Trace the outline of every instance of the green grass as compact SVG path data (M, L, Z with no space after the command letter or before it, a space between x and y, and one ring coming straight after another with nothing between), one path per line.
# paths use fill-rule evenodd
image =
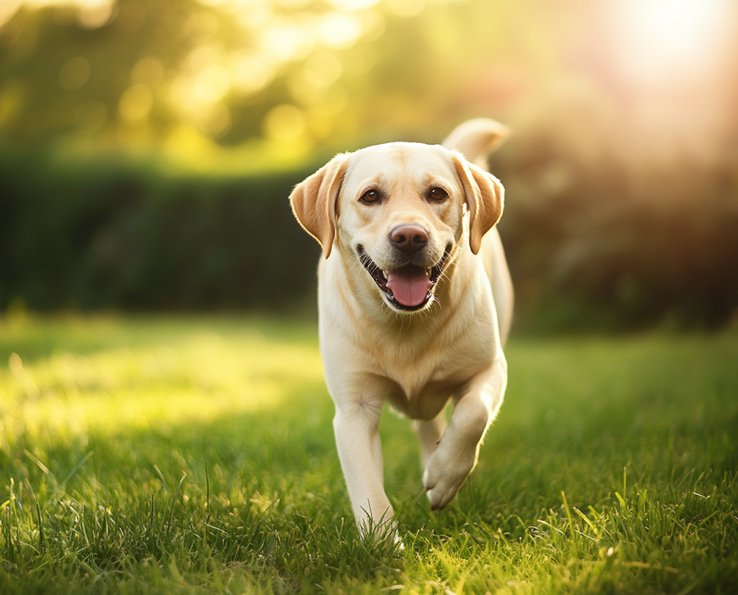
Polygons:
M203 318L90 318L22 319L0 321L0 593L89 593L330 592L671 593L735 592L738 574L738 334L683 336L653 334L618 338L514 339L509 347L510 381L506 402L485 443L477 471L448 510L431 514L421 488L417 446L406 421L386 412L382 425L387 489L397 513L405 550L357 538L331 435L332 406L324 388L314 324L291 320Z

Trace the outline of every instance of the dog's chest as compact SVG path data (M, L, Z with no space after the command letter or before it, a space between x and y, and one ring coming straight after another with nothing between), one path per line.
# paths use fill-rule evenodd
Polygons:
M403 362L401 358L393 359L388 358L382 364L382 375L387 383L386 394L393 407L408 417L415 419L431 419L438 414L452 395L457 393L460 387L466 383L473 374L468 370L452 369L441 362L430 361L420 358L412 362Z
M371 357L367 358L373 373L383 378L387 385L384 392L394 408L411 418L418 419L430 419L436 416L452 396L460 397L465 385L481 371L487 368L491 363L493 351L488 337L481 333L470 332L455 338L441 337L425 342L399 341L395 342L379 341L384 349L374 351Z
M421 387L406 386L404 387L394 382L393 390L388 392L390 402L392 407L411 419L432 419L441 411L456 387L444 382L430 382Z

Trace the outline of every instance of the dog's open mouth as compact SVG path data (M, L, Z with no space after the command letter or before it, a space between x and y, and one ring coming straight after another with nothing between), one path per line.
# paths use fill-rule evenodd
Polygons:
M366 253L360 244L357 249L359 260L383 293L388 302L396 309L407 311L415 311L423 308L432 300L434 287L440 278L451 250L447 248L439 262L430 268L425 268L412 264L407 264L392 270L382 270Z

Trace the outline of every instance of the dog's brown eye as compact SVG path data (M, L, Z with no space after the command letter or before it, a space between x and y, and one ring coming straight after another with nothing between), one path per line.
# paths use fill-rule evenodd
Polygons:
M449 198L447 191L442 188L438 187L431 187L427 193L427 197L429 201L434 202L442 202Z
M380 202L382 197L381 193L376 189L369 189L361 196L359 200L363 203L368 205L372 205Z

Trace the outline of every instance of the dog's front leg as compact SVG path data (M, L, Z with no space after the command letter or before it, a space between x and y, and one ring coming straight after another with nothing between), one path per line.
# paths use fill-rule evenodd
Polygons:
M476 464L480 445L486 431L496 415L503 400L507 379L507 365L503 354L499 353L492 365L469 382L456 402L450 423L443 434L440 443L429 459L423 475L423 483L432 509L437 510L446 506L455 495Z
M348 490L356 523L364 536L376 530L383 534L394 527L391 522L393 511L383 487L383 467L379 428L379 422L381 411L381 403L368 403L361 401L336 406L336 413L333 423L338 453Z

